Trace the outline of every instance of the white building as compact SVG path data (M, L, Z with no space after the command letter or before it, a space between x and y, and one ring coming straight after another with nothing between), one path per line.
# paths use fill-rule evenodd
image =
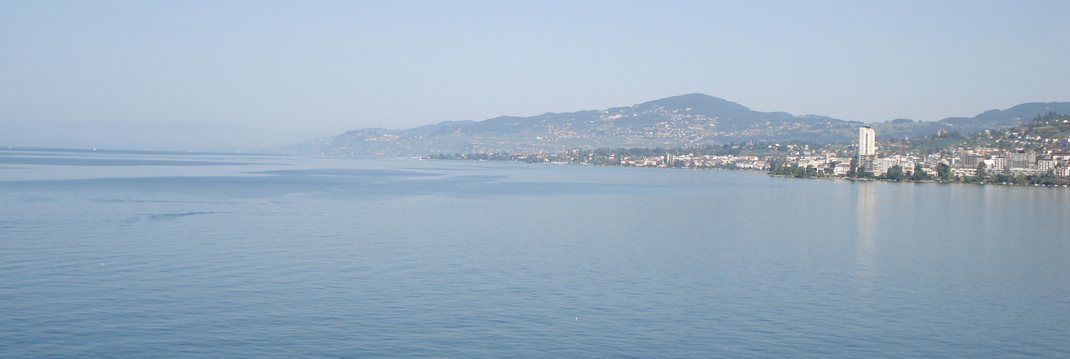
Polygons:
M1070 177L1070 166L1064 165L1059 165L1053 170L1054 174L1055 175L1059 177L1064 177L1062 178Z
M850 164L848 163L837 163L834 168L833 170L835 175L839 176L843 176L847 175L847 174L850 169Z
M1049 159L1042 159L1037 162L1037 168L1039 173L1046 173L1054 169L1057 165L1057 161Z
M875 162L876 158L876 151L875 132L871 127L863 126L859 130L859 147L858 164L860 169L870 173L876 173L879 169Z
M1008 161L1011 168L1027 168L1036 169L1036 152L1021 150L1008 153Z
M994 171L1001 172L1005 171L1008 167L1007 166L1008 162L1006 157L1001 156L997 156L992 158L992 162L989 168Z
M864 156L871 156L876 154L875 131L871 127L863 126L859 130L859 153L860 159Z
M900 164L896 159L888 158L882 158L874 161L874 168L872 172L879 175L887 173L889 169Z

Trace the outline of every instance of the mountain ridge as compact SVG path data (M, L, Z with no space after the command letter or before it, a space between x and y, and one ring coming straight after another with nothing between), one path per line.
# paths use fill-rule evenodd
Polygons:
M693 93L644 102L636 105L598 110L543 114L529 117L501 116L479 121L447 121L401 130L370 128L349 131L337 136L322 138L297 145L277 147L270 152L370 156L426 156L431 154L518 151L539 152L601 147L677 147L752 141L773 141L777 142L806 141L827 143L853 140L857 135L857 128L867 124L819 115L795 115L785 112L759 112L735 102L699 93ZM933 134L939 130L969 132L1015 126L1029 121L1037 115L1049 112L1070 113L1070 102L1036 102L1017 105L1005 110L988 110L972 118L952 117L933 122L916 122L912 120L899 119L868 125L877 129L878 137L884 138Z

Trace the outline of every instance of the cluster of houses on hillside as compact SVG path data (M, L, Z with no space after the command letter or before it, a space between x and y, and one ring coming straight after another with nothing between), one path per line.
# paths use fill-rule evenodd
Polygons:
M925 155L905 154L879 158L875 155L864 155L859 157L858 166L867 172L879 175L886 174L893 166L898 166L909 175L920 163L925 170L936 170L940 163L949 166L952 173L958 176L975 176L982 163L986 172L1013 175L1044 175L1050 173L1058 177L1070 177L1070 152L1055 152L1039 153L1028 150L1007 151L996 149L975 149ZM852 158L839 157L833 152L823 152L808 156L787 156L781 159L784 163L801 167L812 166L819 173L832 176L844 176L850 171Z
M1039 153L1029 149L1005 150L994 148L975 147L971 148L953 148L927 155L902 153L881 158L877 156L874 130L868 127L861 127L859 133L858 166L867 172L879 175L887 173L892 167L899 166L906 174L911 174L918 165L927 170L936 170L939 165L946 165L955 176L968 177L977 175L977 170L982 169L988 173L1031 176L1048 175L1065 178L1070 177L1070 151L1045 150ZM822 158L802 158L793 160L800 166L813 166L818 172L839 176L845 175L850 169L850 159L844 161L827 154Z
M968 148L952 148L932 154L903 153L879 157L877 151L878 145L873 129L864 126L860 129L857 154L827 149L794 151L795 155L775 156L735 155L675 155L620 157L620 165L627 166L700 168L722 168L768 170L771 160L785 165L812 168L819 174L825 176L847 176L851 168L851 161L855 159L859 169L880 176L897 165L909 176L919 163L925 171L935 171L941 164L946 165L955 176L964 177L975 176L980 167L990 174L1023 175L1027 176L1048 175L1070 179L1070 150L1044 150L1040 152L1028 149L1010 150L978 147Z
M758 170L764 170L768 169L768 162L760 156L752 155L696 155L692 154L684 155L677 155L667 154L663 156L626 156L621 158L620 164L624 166L655 167L675 167L698 168L724 168Z
M542 151L516 151L505 153L476 153L434 156L430 158L507 161L518 161L534 163L580 164L640 167L707 168L777 171L792 168L796 176L813 177L881 176L886 174L899 178L903 175L918 178L926 178L930 176L914 176L915 168L921 168L928 174L939 173L941 180L996 181L1005 182L1010 177L1016 185L1034 181L1070 184L1070 144L1045 141L1011 150L972 144L940 149L934 153L904 152L901 143L878 143L873 128L862 126L859 131L859 141L853 144L814 145L802 143L772 144L763 142L685 149L617 149L577 149L554 153ZM976 176L982 168L986 176Z

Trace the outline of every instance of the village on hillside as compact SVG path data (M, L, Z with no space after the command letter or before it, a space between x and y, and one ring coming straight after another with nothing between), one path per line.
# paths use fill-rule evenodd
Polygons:
M538 152L478 153L430 156L430 158L451 159L516 161L542 163L709 169L759 170L782 176L868 180L960 182L1053 186L1070 184L1070 116L1049 113L1021 126L1007 129L989 130L970 135L941 131L931 136L878 140L874 129L864 126L859 129L859 140L848 143L821 144L800 142L788 143L747 142L740 144L714 145L690 148L660 149L576 149L558 153Z

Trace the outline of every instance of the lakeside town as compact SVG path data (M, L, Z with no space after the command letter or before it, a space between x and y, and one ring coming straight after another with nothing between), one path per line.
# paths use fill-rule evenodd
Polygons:
M430 156L439 159L518 161L532 163L603 165L617 166L768 171L772 175L799 177L868 180L952 182L1047 186L1068 186L1070 178L1070 116L1049 113L1019 127L985 131L970 135L941 131L930 136L876 140L878 134L869 126L860 126L858 140L847 143L822 144L805 142L781 143L752 142L685 148L661 149L577 149L556 153L538 152L480 153Z

